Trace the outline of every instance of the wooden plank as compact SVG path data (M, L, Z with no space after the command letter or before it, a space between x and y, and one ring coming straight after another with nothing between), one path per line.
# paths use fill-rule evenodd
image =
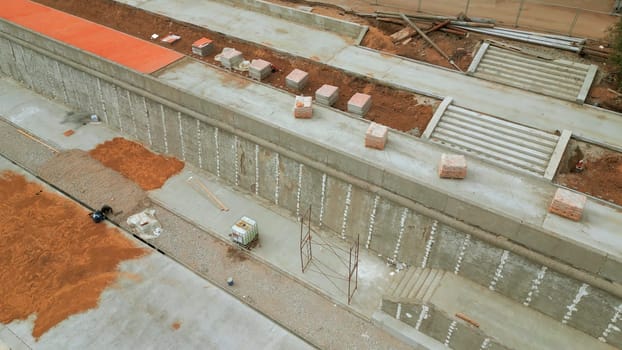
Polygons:
M417 26L405 15L402 12L401 16L410 26L416 30L418 34L422 37L436 50L451 64L458 70L461 72L463 71L455 64L453 60L451 60L447 54L439 47Z
M393 42L398 42L408 38L417 33L413 28L407 27L405 27L400 30L390 35L390 39L391 38Z
M544 173L544 178L548 180L552 180L556 173L560 162L562 158L570 138L572 136L572 132L568 130L563 130L562 133L554 150L548 165Z

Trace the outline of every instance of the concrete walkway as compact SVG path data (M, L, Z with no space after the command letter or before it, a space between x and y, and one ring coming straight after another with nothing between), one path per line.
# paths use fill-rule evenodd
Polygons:
M619 136L622 126L622 116L616 113L588 106L583 106L549 97L467 76L463 74L364 48L350 45L347 39L325 31L292 23L285 20L260 14L212 1L192 2L188 0L119 0L125 3L183 21L191 23L298 56L320 58L321 62L354 74L368 76L394 86L436 97L452 96L456 105L543 130L550 131L567 129L572 130L574 135L622 150L622 140Z
M25 320L16 320L6 325L0 324L0 348L4 349L3 345L15 350L24 349L89 349L135 348L164 349L178 348L243 349L313 349L309 344L225 292L164 255L154 252L142 258L123 262L120 266L120 276L114 287L106 289L101 296L97 308L71 316L54 327L35 340L32 335L35 319L34 315ZM55 191L0 155L0 171L8 170L23 174L30 181L38 182L50 191ZM120 232L140 246L145 246L128 234ZM240 336L240 330L244 331L244 336ZM176 330L174 324L180 326Z

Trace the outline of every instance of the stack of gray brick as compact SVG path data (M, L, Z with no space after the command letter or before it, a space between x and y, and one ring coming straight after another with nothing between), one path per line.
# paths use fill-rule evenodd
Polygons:
M339 90L338 87L330 85L325 84L317 90L315 94L316 101L321 104L331 106L337 101L339 94L338 95Z

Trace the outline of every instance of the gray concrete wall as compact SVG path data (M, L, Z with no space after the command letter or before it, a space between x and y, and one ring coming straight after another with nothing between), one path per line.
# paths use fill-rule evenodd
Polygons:
M0 20L0 33L7 29L13 36L0 35L0 71L36 91L77 110L97 113L108 126L146 145L156 151L178 157L218 176L227 182L288 210L294 215L301 215L312 205L314 224L341 237L352 239L360 236L361 245L377 252L391 261L452 271L499 292L596 337L603 337L612 344L622 345L618 332L605 331L619 324L622 301L608 293L550 270L523 257L476 239L427 216L419 205L403 205L413 197L440 208L453 208L455 217L478 216L477 209L462 205L447 205L448 197L436 196L437 190L427 188L372 166L364 166L344 154L332 152L294 138L276 127L260 123L251 116L232 111L221 105L164 85L155 79L9 25ZM493 220L498 227L519 224ZM383 188L375 187L380 182Z
M467 350L484 348L482 346L485 341L487 345L486 349L508 349L493 338L485 334L484 332L462 320L447 314L441 310L436 309L433 305L426 305L415 303L400 303L383 298L381 307L382 311L448 346L449 348L459 350L463 349Z
M265 1L257 0L217 0L228 5L239 7L290 21L336 33L356 39L361 38L366 31L367 27L355 23L344 21L326 16L315 14L289 7L279 5Z

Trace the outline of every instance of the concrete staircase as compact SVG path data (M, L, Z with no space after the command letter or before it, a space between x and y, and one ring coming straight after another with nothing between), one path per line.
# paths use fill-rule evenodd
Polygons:
M445 271L437 269L424 269L416 267L417 268L411 268L401 273L399 277L394 280L389 290L391 291L390 297L395 301L404 300L416 300L420 302L427 302L430 298L438 286L444 275Z
M596 66L563 60L548 60L486 44L479 49L482 53L479 60L475 60L469 70L469 74L484 79L562 99L583 103L596 73Z
M448 105L436 123L428 126L428 128L433 128L429 134L431 140L453 148L461 152L473 155L509 167L534 174L541 177L552 178L559 162L559 157L553 157L557 153L562 154L570 134L560 136L524 126L487 115L452 105Z
M574 349L613 350L613 347L539 312L474 282L452 273L436 269L425 269L412 267L396 275L382 301L381 313L401 323L397 326L393 323L393 332L401 331L406 334L421 333L436 340L447 347L460 350L484 348L492 350L523 349ZM390 323L383 320L382 324L387 328ZM376 314L375 319L382 319Z

